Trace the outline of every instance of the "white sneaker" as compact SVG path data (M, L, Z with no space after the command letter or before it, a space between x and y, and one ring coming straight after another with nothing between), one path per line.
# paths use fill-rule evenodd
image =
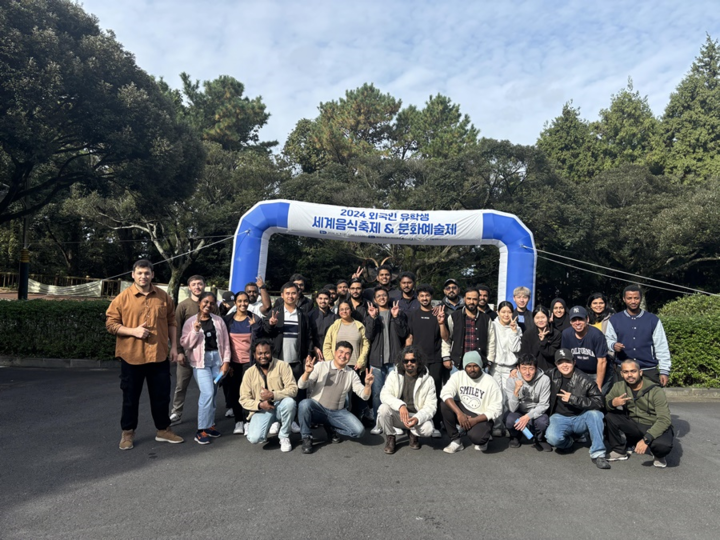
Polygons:
M381 435L383 432L383 428L376 424L374 428L371 430L371 434L376 435Z
M480 451L484 453L487 452L489 443L485 443L484 445L474 445L474 449L477 451Z
M177 425L181 423L181 416L176 413L174 413L169 416L171 422L170 425L171 426Z
M394 428L396 436L399 436L404 434L404 430L400 428Z
M463 450L464 448L463 443L459 440L454 440L456 441L451 441L449 445L444 448L443 451L450 454L459 452Z
M274 422L270 427L268 434L268 436L277 436L279 432L280 427L280 423L278 422Z
M296 434L301 432L301 429L297 422L292 421L291 429L292 433L296 433Z
M244 426L243 422L235 422L235 427L233 431L233 434L240 434L240 435L244 434Z
M284 452L290 452L292 449L292 445L289 438L281 438L280 441L281 451Z
M442 436L442 435L439 429L435 428L434 428L432 433L431 436L433 438L441 438Z
M665 458L655 458L653 461L653 466L659 468L665 468L667 467L667 463Z
M227 409L225 413L225 417L229 417L232 418L235 416L234 413L233 409L229 408L231 409Z

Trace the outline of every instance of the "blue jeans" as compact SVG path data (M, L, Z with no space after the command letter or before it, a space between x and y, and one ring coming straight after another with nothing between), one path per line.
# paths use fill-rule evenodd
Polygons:
M352 438L359 438L363 436L365 431L363 425L351 412L346 409L332 410L326 408L316 401L309 398L300 402L298 413L301 430L301 436L304 438L312 436L311 429L311 424L328 424L334 428L337 433Z
M570 448L574 443L573 435L589 435L591 439L590 458L604 457L606 452L604 441L603 415L600 411L594 410L584 412L578 416L572 417L568 417L558 414L553 414L550 418L550 422L545 434L546 441L551 445L557 448L564 449Z
M395 369L395 364L389 363L384 365L380 368L372 367L372 372L374 376L374 380L372 386L372 400L373 420L377 420L378 411L381 404L380 394L388 374Z
M275 404L275 410L267 411L262 410L253 414L250 420L247 432L247 438L250 443L254 444L266 442L269 430L272 424L277 421L281 421L281 427L279 433L279 438L289 438L292 423L295 416L296 408L296 404L294 398L287 397Z
M204 368L193 368L193 373L200 392L198 403L198 431L210 428L215 424L216 398L217 387L214 383L214 380L220 372L221 361L218 351L207 351L204 356Z

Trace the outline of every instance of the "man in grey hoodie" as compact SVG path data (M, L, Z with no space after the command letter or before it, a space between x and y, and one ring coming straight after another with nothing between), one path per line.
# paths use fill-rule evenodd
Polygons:
M526 428L531 431L534 436L536 448L548 452L552 451L552 447L545 441L544 435L549 423L549 418L547 414L550 398L550 380L537 365L537 361L533 355L525 354L519 357L517 369L513 371L507 381L504 390L506 396L508 409L505 418L505 425L510 434L510 448L520 448L521 432Z

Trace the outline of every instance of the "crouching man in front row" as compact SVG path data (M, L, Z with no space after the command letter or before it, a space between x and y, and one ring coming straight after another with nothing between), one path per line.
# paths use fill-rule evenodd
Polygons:
M381 404L378 410L378 425L388 437L384 450L386 454L394 454L396 442L395 428L408 429L409 445L410 449L420 449L419 436L431 437L434 429L432 421L437 409L437 397L433 378L429 375L420 348L413 346L408 346L400 354L400 360L395 369L389 373L380 393Z
M672 451L674 434L671 422L671 417L665 393L660 386L651 380L644 378L638 362L632 359L627 359L620 366L623 381L615 383L606 397L607 413L605 417L608 431L608 439L611 450L608 461L623 461L628 459L627 444L635 444L635 453L640 454L651 452L654 458L653 465L659 468L667 467L666 456ZM621 437L624 433L626 441Z
M520 355L517 370L512 373L508 379L504 390L507 401L508 410L505 417L505 425L510 434L510 448L520 448L522 431L526 428L532 433L536 448L550 453L553 449L545 440L545 432L549 424L549 419L547 413L549 407L551 388L550 380L537 365L536 357L528 354Z
M487 451L494 420L502 415L503 407L502 391L494 378L482 371L482 358L476 350L463 354L463 371L455 372L443 387L440 396L440 405L444 425L451 440L450 444L442 450L447 453L456 453L464 449L457 423L466 432L475 449L483 452Z
M601 392L596 382L583 373L576 369L572 353L569 349L561 348L555 354L556 367L548 373L551 381L550 412L550 421L546 433L546 440L560 452L570 450L574 443L574 436L589 436L591 440L590 457L599 469L610 469L611 467L607 460L603 436L603 401Z

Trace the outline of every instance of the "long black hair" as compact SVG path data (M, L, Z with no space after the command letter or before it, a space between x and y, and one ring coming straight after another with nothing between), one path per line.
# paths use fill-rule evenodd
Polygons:
M589 320L589 324L596 324L600 323L611 315L615 313L614 309L610 305L607 297L603 293L595 292L588 297L587 304L587 309ZM591 307L592 302L597 299L602 299L605 303L605 308L600 314L596 314Z
M396 363L396 367L398 374L403 375L405 374L405 368L403 361L406 354L413 354L415 359L417 362L417 372L419 376L424 375L427 371L426 364L427 364L425 356L421 349L415 345L411 345L402 349L399 354Z

